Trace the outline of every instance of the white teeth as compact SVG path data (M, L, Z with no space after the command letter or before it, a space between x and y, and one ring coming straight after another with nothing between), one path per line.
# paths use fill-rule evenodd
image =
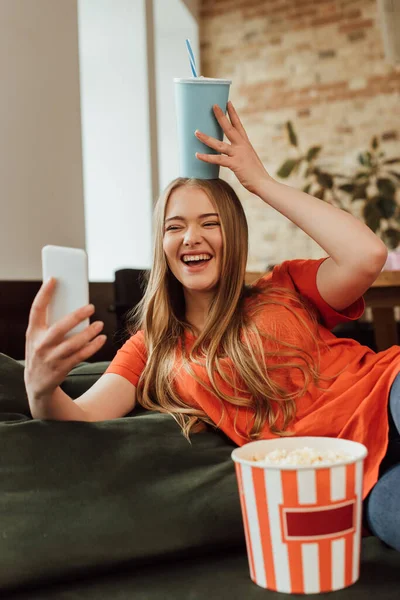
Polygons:
M184 263L185 262L190 262L202 260L206 260L211 258L212 257L208 254L201 254L197 255L190 255L192 256L186 255L183 258Z

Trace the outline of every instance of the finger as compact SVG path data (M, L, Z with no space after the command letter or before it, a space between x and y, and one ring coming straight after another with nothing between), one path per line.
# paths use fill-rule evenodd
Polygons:
M84 320L90 317L94 312L95 308L93 304L89 304L79 308L61 319L52 325L49 329L46 336L45 345L52 345L63 339L68 332Z
M98 336L88 344L69 358L66 365L68 372L74 367L78 364L85 361L94 354L101 349L107 339L106 335L103 334Z
M227 105L228 112L230 120L232 124L239 133L248 140L250 140L249 139L241 121L231 101L229 101Z
M57 346L53 352L51 358L57 360L69 357L79 351L94 339L102 330L104 326L104 323L100 321L96 321L88 326L85 330L74 335Z
M29 315L28 327L31 328L46 325L46 318L47 308L54 292L57 282L56 278L50 278L42 284L32 303Z
M203 133L197 130L195 132L196 137L203 143L215 150L226 155L231 156L233 155L232 149L231 145Z
M204 154L196 152L196 157L201 160L208 163L215 164L226 167L229 167L229 160L227 156L219 154L215 155L216 154Z
M239 141L240 136L233 126L229 119L227 117L222 109L218 105L214 105L213 108L215 116L217 120L224 132L226 136L231 143Z

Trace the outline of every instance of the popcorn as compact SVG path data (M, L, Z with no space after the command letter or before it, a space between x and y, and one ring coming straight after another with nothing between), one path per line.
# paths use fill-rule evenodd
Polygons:
M278 449L268 453L265 457L260 457L254 456L252 460L256 462L260 462L266 465L284 465L307 466L329 465L341 462L347 462L356 460L356 457L344 452L338 452L330 450L320 450L309 447L305 447L289 451L285 449Z

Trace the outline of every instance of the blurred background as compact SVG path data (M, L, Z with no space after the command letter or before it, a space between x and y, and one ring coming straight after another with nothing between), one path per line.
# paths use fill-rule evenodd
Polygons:
M390 250L390 269L400 269L398 254L400 230L400 0L1 0L0 5L0 187L0 351L22 359L22 344L30 303L41 282L41 246L52 244L87 248L92 300L110 333L115 331L115 321L135 296L138 278L151 264L151 213L156 198L169 181L179 175L174 102L173 77L191 76L184 40L189 37L202 76L232 79L231 96L254 146L272 176L355 214L383 239ZM249 272L261 272L286 259L320 257L326 253L296 226L240 187L227 169L222 169L221 176L234 186L244 204L250 231ZM109 340L101 357L108 359L116 349ZM397 295L400 279L390 285ZM116 273L128 270L129 278L118 277ZM396 296L389 307L400 304Z

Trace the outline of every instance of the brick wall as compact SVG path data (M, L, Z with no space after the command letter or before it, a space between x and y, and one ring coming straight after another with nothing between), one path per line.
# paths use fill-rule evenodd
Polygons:
M373 135L383 135L385 152L390 156L400 156L400 65L395 67L385 62L377 12L376 0L200 0L201 75L233 79L230 97L238 110L252 142L270 173L274 176L282 161L292 155L286 138L285 121L293 120L302 148L322 144L321 165L342 171L351 169L359 151L367 148ZM250 252L248 269L257 271L286 259L304 257L316 258L327 255L317 244L288 220L237 185L229 170L223 169L220 175L234 186L243 202L250 226ZM302 185L299 180L289 179L291 185Z

